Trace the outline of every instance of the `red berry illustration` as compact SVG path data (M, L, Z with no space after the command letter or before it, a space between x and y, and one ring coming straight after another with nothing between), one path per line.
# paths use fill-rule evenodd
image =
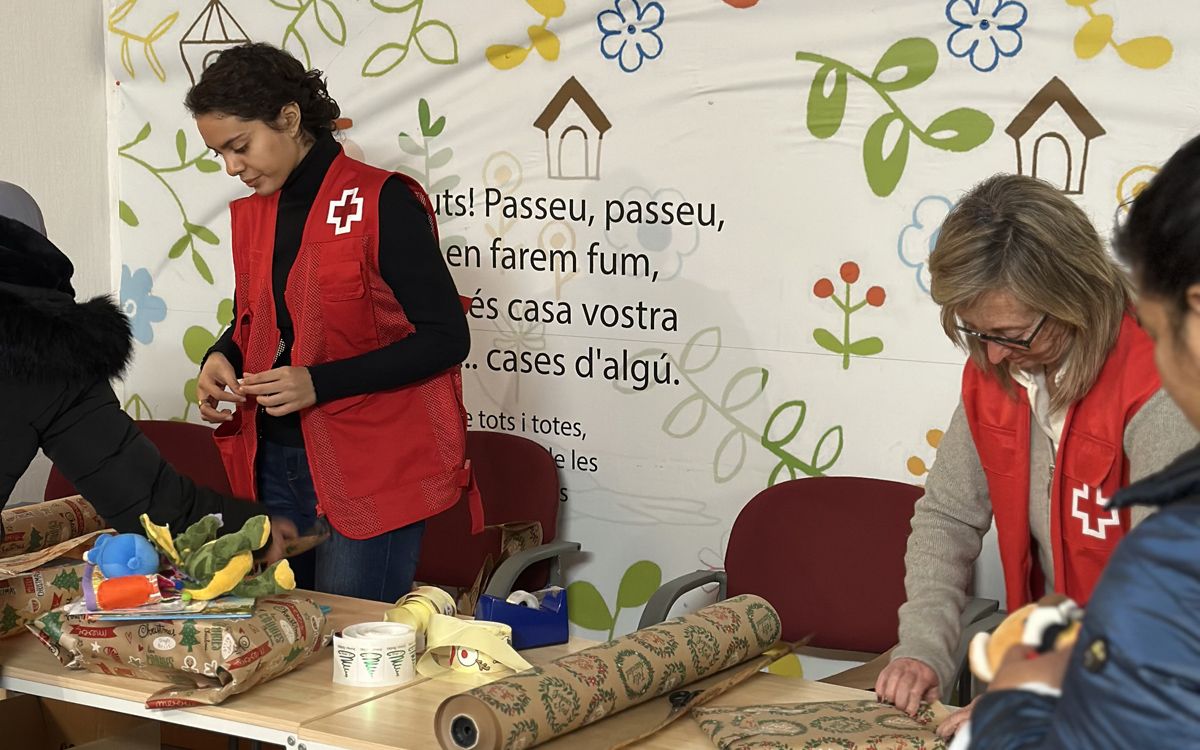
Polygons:
M855 283L859 279L860 273L860 268L854 261L849 261L842 264L839 271L840 276L844 282L851 284Z
M827 278L822 278L814 284L813 292L815 296L822 299L831 297L834 293L834 287L832 281Z
M884 304L886 297L885 290L879 286L871 286L866 293L866 300L869 305L876 307L880 307Z

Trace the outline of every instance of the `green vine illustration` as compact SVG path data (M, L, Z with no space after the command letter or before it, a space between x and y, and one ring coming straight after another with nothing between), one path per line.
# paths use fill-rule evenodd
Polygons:
M209 330L201 326L190 326L184 333L182 343L186 356L198 369L203 361L204 356L214 344L221 333L232 322L234 310L233 299L225 298L219 302L215 317L219 325L215 332ZM192 377L184 384L183 393L186 404L183 415L175 421L186 421L193 406L199 406L196 397L197 377Z
M556 34L548 28L551 19L561 17L565 11L565 0L525 0L533 9L543 16L542 23L528 27L527 32L530 42L528 46L505 44L489 45L485 51L485 57L492 66L501 70L513 69L524 62L530 51L535 49L545 61L556 61L560 51L560 41Z
M815 342L826 350L842 356L842 368L849 369L851 356L862 357L872 356L881 353L884 347L883 341L878 337L869 337L855 341L851 341L850 326L851 316L865 306L880 307L886 302L886 292L881 286L873 286L868 289L863 299L857 303L851 303L851 286L859 280L860 274L859 266L851 260L840 266L839 274L845 285L844 297L836 296L833 282L827 278L820 278L814 286L813 293L817 298L830 299L843 313L843 331L840 339L826 328L817 328L812 331Z
M894 191L906 167L911 135L930 147L952 152L967 152L986 142L994 131L994 122L986 113L970 108L956 108L937 117L923 130L901 110L890 94L916 87L932 77L938 62L938 51L933 42L922 38L907 38L897 42L885 51L870 76L845 63L819 54L800 51L795 54L797 60L820 64L810 89L807 107L807 128L816 138L828 139L838 132L845 113L849 75L866 83L890 108L869 126L863 141L863 163L869 185L877 196L886 197ZM899 123L899 132L889 150L884 150L888 132L894 123Z
M779 460L769 477L767 486L773 486L785 470L792 480L800 475L823 476L840 458L844 445L843 427L839 424L827 429L818 440L809 460L801 460L788 447L802 428L807 415L807 403L802 400L790 400L775 408L761 431L752 427L734 413L753 403L762 394L769 379L769 371L760 367L743 368L728 380L719 401L697 383L695 376L710 367L718 357L722 346L720 327L709 327L691 337L678 360L660 348L643 350L631 358L666 355L672 362L681 379L694 392L674 406L664 419L661 429L672 437L683 439L698 433L710 411L720 415L731 428L718 444L713 461L713 476L717 483L729 482L742 469L751 442L759 445ZM706 360L696 363L704 348L712 351ZM628 387L613 386L624 393L637 393ZM733 462L733 468L723 473L720 466Z
M347 30L343 14L332 0L298 0L291 2L284 0L270 0L271 4L281 9L293 12L292 18L285 28L280 47L285 50L292 51L288 43L293 40L298 45L300 54L296 56L303 61L307 70L313 68L308 44L299 28L299 23L311 9L320 30L331 42L339 46L344 46L347 36Z
M643 560L634 563L625 571L619 585L614 609L610 610L609 606L594 584L586 581L574 581L567 586L568 615L571 622L587 630L607 631L610 641L614 635L619 613L624 609L632 609L644 606L662 583L661 567L652 561Z
M136 72L133 65L131 43L140 43L147 61L152 71L161 82L166 81L166 72L158 57L153 45L166 34L178 18L179 12L177 11L168 15L161 20L145 35L134 34L118 26L133 10L140 0L125 0L110 13L106 23L108 31L121 37L120 58L122 64L132 80L136 78Z
M146 401L140 395L135 393L128 398L123 405L122 408L127 414L135 420L153 420L153 413Z
M1091 7L1097 0L1066 0L1068 5L1084 8L1089 18L1076 33L1073 44L1075 53L1080 59L1090 59L1096 56L1107 46L1112 46L1122 61L1132 66L1144 69L1155 69L1166 65L1173 57L1173 46L1169 39L1161 36L1151 36L1135 38L1119 44L1113 39L1114 21L1113 16L1106 14L1097 14Z
M414 42L424 58L432 64L449 65L459 63L458 40L452 29L442 20L421 20L425 0L413 0L398 6L387 5L376 0L372 0L371 5L383 13L396 14L414 11L407 38L403 43L395 42L385 43L372 52L362 66L361 75L365 77L380 77L394 69L406 59ZM450 54L440 56L430 51L431 47L438 46L436 36L440 33L443 38L439 46L445 47L448 39Z
M399 165L399 169L419 181L426 189L431 198L443 192L453 190L461 181L460 175L448 175L434 181L433 170L447 167L453 156L453 149L447 147L434 150L433 141L443 134L446 124L446 116L439 116L435 121L432 117L429 105L425 98L420 98L418 106L418 122L422 139L419 144L408 132L400 132L398 136L399 146L403 152L419 160L419 164L415 165L404 163ZM440 238L443 250L453 244L463 244L466 240L464 236L455 235ZM439 227L455 220L455 216L439 217Z
M217 162L207 157L208 149L204 148L195 156L189 159L186 154L188 148L186 135L182 129L177 131L175 142L179 163L168 167L157 167L130 153L131 149L149 137L151 133L151 125L147 122L134 139L118 148L118 156L143 167L166 189L180 211L183 233L171 246L168 252L168 258L177 259L189 250L193 264L201 277L211 285L214 281L211 270L196 245L196 238L210 245L219 245L219 237L207 227L190 221L187 212L178 194L164 175L180 172L193 167L203 173L219 172L221 168ZM138 226L139 222L137 215L129 204L122 199L119 203L119 215L122 221L132 227Z

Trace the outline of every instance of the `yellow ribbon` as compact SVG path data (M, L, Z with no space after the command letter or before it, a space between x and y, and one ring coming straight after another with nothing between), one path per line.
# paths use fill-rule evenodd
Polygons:
M476 682L481 675L491 678L531 668L530 664L512 648L511 628L507 624L483 621L464 620L433 614L428 625L426 651L417 662L417 672L426 677L457 677Z

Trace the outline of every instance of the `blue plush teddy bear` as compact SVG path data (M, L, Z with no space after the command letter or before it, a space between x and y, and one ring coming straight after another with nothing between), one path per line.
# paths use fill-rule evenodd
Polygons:
M159 572L159 554L148 539L139 534L127 534L101 536L96 540L92 549L85 553L85 560L97 567L106 579L132 575L149 575Z

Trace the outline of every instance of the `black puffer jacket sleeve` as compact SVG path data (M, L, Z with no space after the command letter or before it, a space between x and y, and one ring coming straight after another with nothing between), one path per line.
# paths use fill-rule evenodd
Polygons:
M0 499L6 502L15 482L39 447L105 520L119 532L140 532L139 514L148 513L154 522L180 530L210 513L222 513L225 530L238 530L249 517L263 512L262 506L222 495L197 485L171 467L121 407L108 381L98 380L86 385L8 383L5 388L14 410L5 421L5 437L0 438Z

